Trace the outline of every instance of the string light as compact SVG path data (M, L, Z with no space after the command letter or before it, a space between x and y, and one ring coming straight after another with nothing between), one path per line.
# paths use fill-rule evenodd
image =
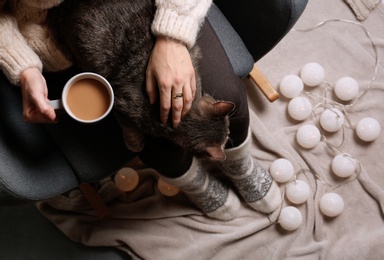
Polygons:
M331 164L332 170L338 177L345 178L350 177L356 170L356 166L357 168L356 162L352 157L347 154L343 153L338 155L334 157Z
M117 172L114 178L114 181L116 185L120 190L128 192L134 190L137 186L139 182L139 177L137 171L132 168L128 167L124 167Z
M295 180L288 185L286 189L286 195L288 200L295 204L301 204L307 201L310 195L310 189L308 185L305 181L299 180Z
M296 97L300 95L303 90L304 86L304 84L300 77L296 75L286 75L281 81L279 87L281 94L287 98L291 99Z
M371 42L375 55L375 63L374 72L368 86L361 93L359 84L354 78L346 76L341 78L335 82L334 86L324 80L325 76L323 67L319 64L315 62L311 62L304 65L300 72L300 78L305 85L311 88L319 86L324 88L324 96L308 91L297 94L300 84L297 78L292 75L285 76L280 82L279 89L283 96L292 99L302 97L301 94L316 104L310 106L315 125L309 124L305 124L299 128L296 134L296 139L298 143L302 148L309 149L314 148L322 139L331 150L340 151L333 159L331 164L332 172L337 176L341 178L348 178L346 181L333 187L322 179L317 173L311 173L320 181L334 191L338 188L357 179L361 172L361 167L360 162L345 152L340 150L347 137L343 130L342 142L337 146L328 141L325 135L315 126L317 125L327 132L335 132L345 128L351 129L356 131L356 135L363 141L370 142L374 141L381 134L381 125L376 119L369 117L361 119L356 126L348 115L348 108L352 107L368 93L377 77L379 65L379 59L377 47L367 29L360 23L353 21L338 19L330 19L323 21L312 27L304 29L294 29L291 31L304 32L311 31L331 22L338 22L351 24L361 27ZM301 172L311 172L308 170L302 169L288 179L292 181L286 184L285 195L290 202L296 205L303 203L309 198L310 190L306 182L296 179L296 175ZM335 192L327 192L321 198L319 204L320 211L327 217L335 217L341 214L344 209L344 201L342 197ZM282 208L278 220L283 229L290 231L297 229L301 224L302 220L302 216L299 210L293 206ZM299 109L289 108L291 100L288 104L288 114L293 118L300 121L307 119L304 116L300 117L303 112ZM281 174L275 174L273 170L274 161L271 166L270 171L272 176L277 182L284 183L288 180L281 181ZM328 97L329 90L333 90L336 97L344 103L341 103ZM349 178L354 174L355 178ZM306 102L301 100L302 104Z
M360 120L357 125L356 130L357 136L362 140L368 142L374 141L380 134L381 132L381 127L379 123L376 119L368 117Z
M275 181L279 183L283 183L287 182L293 178L294 174L294 168L291 162L288 160L284 158L280 158L274 161L273 161L270 167L270 173L272 177Z
M312 105L308 98L299 96L292 99L288 104L288 112L291 117L296 120L301 121L306 119L311 115L312 109Z
M319 130L316 126L307 124L308 125L305 125L301 126L297 132L296 137L297 141L302 148L309 149L313 148L319 144L321 139L321 134Z
M359 92L359 87L358 83L354 78L350 77L343 77L336 81L334 91L335 91L335 95L340 99L344 101L348 101L352 100L357 97L357 96Z
M161 194L165 195L166 196L174 196L178 194L180 190L180 189L166 182L161 178L159 178L158 183L158 188Z
M342 212L344 208L344 201L341 196L336 193L331 192L323 195L320 201L320 209L322 213L326 216L331 217L335 217L342 213Z
M341 129L342 126L344 122L345 118L343 114L339 109L335 108L329 108L325 110L324 111L320 117L320 124L323 129L329 132L335 132Z
M303 220L301 212L295 207L291 206L287 206L281 210L278 220L279 223L282 228L288 231L292 231L297 229L298 228L299 228L302 223Z
M323 82L324 78L324 71L323 67L319 64L315 62L310 62L312 63L307 63L302 69L300 75L300 76L302 80L307 86L312 87L318 86L319 84Z

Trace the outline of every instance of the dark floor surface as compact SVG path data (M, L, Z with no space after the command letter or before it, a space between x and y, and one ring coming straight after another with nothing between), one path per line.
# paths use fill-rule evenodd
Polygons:
M71 259L113 260L130 259L129 256L118 250L113 248L98 248L88 247L78 243L73 242L51 223L42 216L32 203L24 205L11 207L0 207L0 259L13 260L13 259L46 260Z

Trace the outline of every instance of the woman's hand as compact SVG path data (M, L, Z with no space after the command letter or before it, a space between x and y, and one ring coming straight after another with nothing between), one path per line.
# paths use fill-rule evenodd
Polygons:
M29 68L22 72L20 76L20 80L22 96L23 116L24 120L28 122L39 123L50 123L55 122L56 118L56 114L54 110L48 103L48 91L45 79L38 68Z
M151 104L155 103L159 94L160 102L160 119L163 124L167 123L170 112L172 108L172 122L174 127L178 126L183 116L190 110L192 102L194 98L196 90L195 72L188 49L184 44L178 41L166 38L167 37L158 36L154 47L152 51L147 69L146 78L146 88Z

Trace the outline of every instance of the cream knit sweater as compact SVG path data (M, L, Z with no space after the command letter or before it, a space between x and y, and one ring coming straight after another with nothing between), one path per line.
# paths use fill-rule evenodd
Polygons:
M63 53L60 52L53 37L50 33L45 23L47 12L48 9L59 4L65 0L0 0L0 68L12 84L17 85L20 79L20 73L28 68L35 67L42 71L43 69L47 71L58 71L68 68L72 64ZM189 47L194 44L200 27L207 12L213 0L156 0L156 5L157 9L152 26L152 30L155 35L162 35L182 41Z

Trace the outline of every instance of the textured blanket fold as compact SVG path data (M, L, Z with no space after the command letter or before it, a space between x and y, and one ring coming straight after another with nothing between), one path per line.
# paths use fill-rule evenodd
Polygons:
M298 75L302 67L309 62L316 62L323 66L325 73L325 81L330 84L311 88L306 87L301 95L309 98L316 109L311 117L301 122L292 120L287 113L288 99L283 97L273 103L269 103L249 80L244 80L248 90L253 144L250 152L268 170L272 162L278 158L287 158L294 166L296 178L304 181L310 186L310 198L302 205L294 205L285 198L282 207L297 206L303 217L303 222L297 230L286 232L277 222L279 210L268 216L256 212L243 204L236 219L227 222L214 220L206 217L181 194L174 197L165 197L157 189L157 173L150 169L139 170L140 180L139 187L128 193L120 192L111 180L106 180L98 191L112 212L111 219L99 220L86 202L82 194L75 191L68 196L60 196L38 203L38 209L64 233L74 240L90 246L111 246L116 247L140 259L384 259L384 159L384 130L375 141L367 143L359 140L355 132L356 122L365 117L374 117L384 128L384 67L384 30L377 24L384 24L384 8L380 4L363 23L378 48L379 64L376 79L369 89L375 68L375 52L363 29L356 25L335 20L342 19L356 21L355 15L343 1L325 0L311 0L295 28L308 28L328 19L337 19L315 29L304 32L292 31L267 55L257 64L276 89L281 79L288 74ZM360 94L365 93L353 106L345 107L347 121L342 129L335 133L324 133L321 142L312 149L302 149L296 141L296 133L300 126L307 124L318 125L318 118L324 105L336 99L331 88L337 80L345 76L352 76L359 82ZM337 177L331 170L332 159L341 152L346 152L358 162L357 171L347 179ZM319 207L320 198L327 192L335 192L344 199L344 211L338 216L333 218L324 216ZM283 193L288 183L279 185ZM326 95L327 103L322 100Z
M365 20L369 15L377 6L380 2L382 0L345 0L351 8L355 14L358 20Z

